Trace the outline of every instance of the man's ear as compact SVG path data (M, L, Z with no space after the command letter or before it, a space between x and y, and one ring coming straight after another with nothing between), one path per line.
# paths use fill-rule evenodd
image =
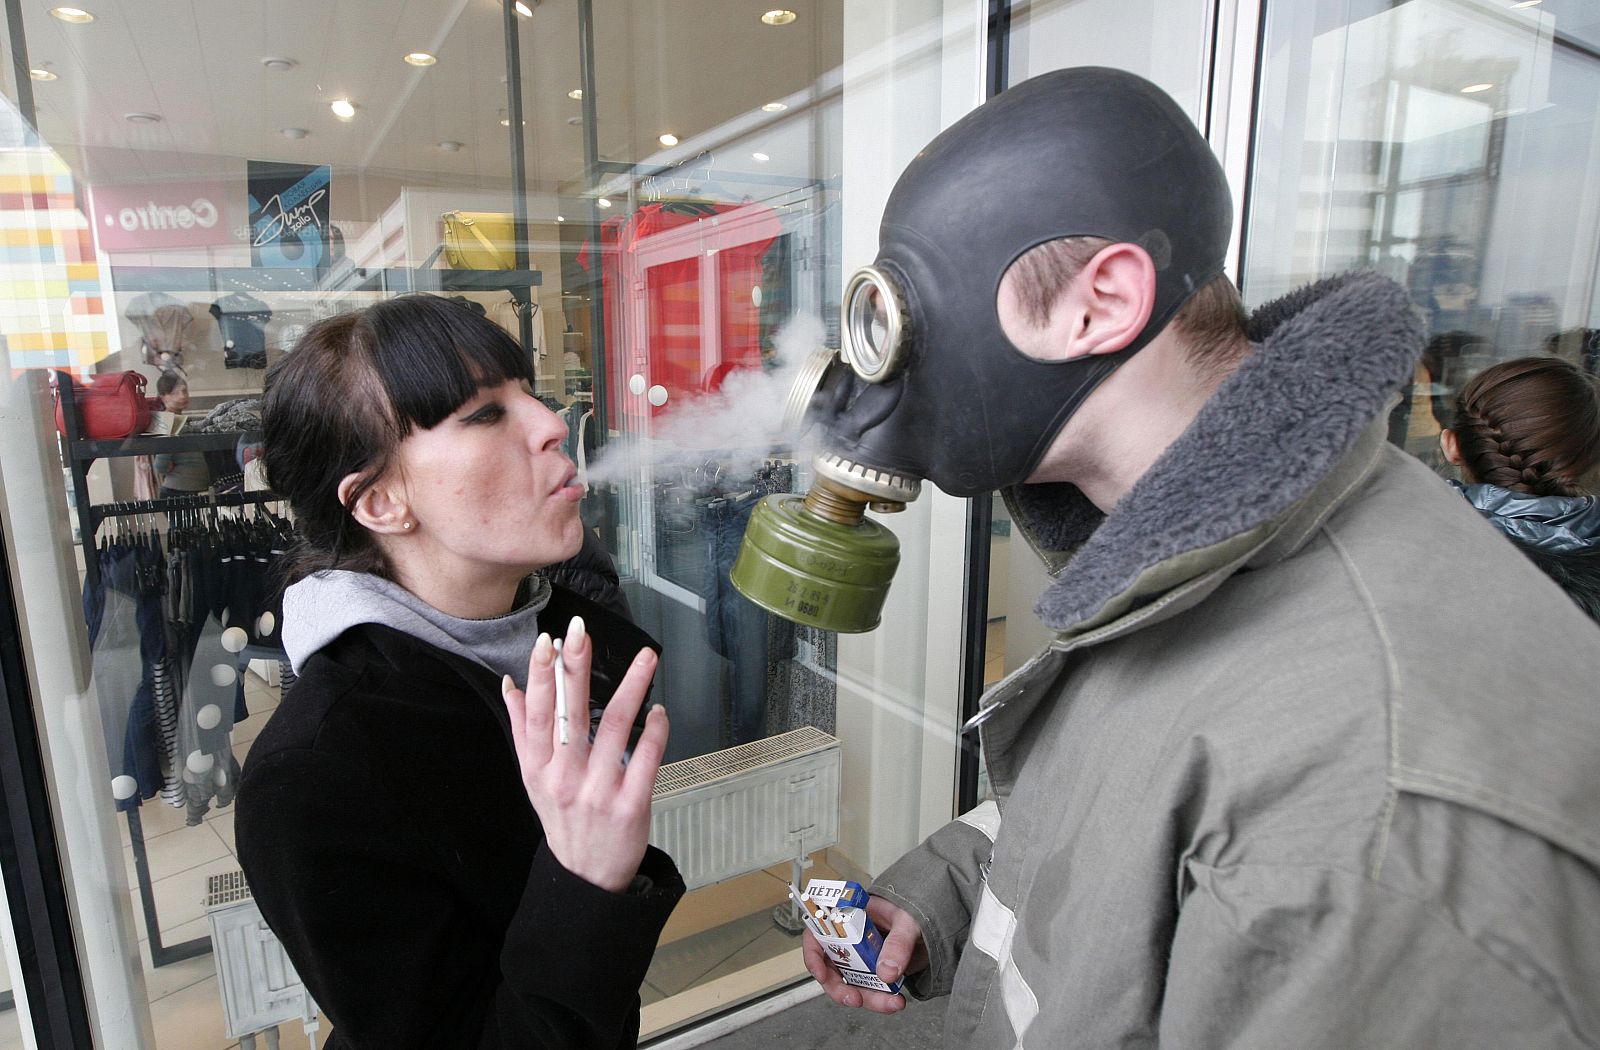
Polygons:
M1064 360L1117 352L1127 347L1145 329L1153 308L1156 281L1153 261L1143 248L1129 243L1117 243L1102 249L1082 269L1057 308L1071 308L1070 325L1065 331L1067 340L1061 348Z
M356 495L356 489L366 477L362 472L351 472L340 481L337 491L340 502L347 507L358 524L372 533L383 535L410 532L415 524L403 495L388 481L381 479Z
M1044 325L1036 324L1027 316L1020 299L1017 274L1008 272L1001 282L996 305L1001 327L1009 341L1026 356L1042 361L1058 361L1114 352L1124 348L1143 330L1153 308L1156 270L1147 252L1135 244L1119 243L1102 248L1055 297Z

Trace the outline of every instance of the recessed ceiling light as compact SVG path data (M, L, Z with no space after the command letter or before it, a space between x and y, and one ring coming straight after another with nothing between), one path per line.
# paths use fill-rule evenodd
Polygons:
M438 61L435 55L423 52L413 52L405 55L403 60L407 63L419 67L425 67L433 65Z
M607 209L612 206L612 202L608 198L602 197L597 199L596 204L603 209Z
M761 107L763 111L771 113L782 112L789 107L783 102L774 101L766 104Z
M270 72L285 72L295 67L297 63L292 59L274 56L269 56L261 59L262 66Z
M762 152L753 152L751 157L758 162L766 162L770 160L770 156Z
M47 69L41 68L32 68L29 72L31 80L47 82L58 79L58 75Z
M95 16L86 10L73 7L57 7L50 9L49 13L58 20L72 24L86 24L95 20Z
M132 112L124 114L124 119L130 123L141 124L156 124L162 122L163 118L158 114L140 111L142 112Z
M1492 83L1485 82L1468 85L1460 89L1461 93L1478 93L1490 90L1496 85Z
M438 143L438 148L443 151L452 153L461 151L463 143L453 140L446 140Z
M517 13L524 17L531 17L533 12L531 7L523 0L517 0L514 6Z
M798 16L794 11L785 9L774 9L761 14L761 21L767 25L776 26L786 25L795 22Z
M567 97L574 100L582 100L584 94L582 88L575 88L567 92Z
M657 137L659 142L663 147L669 147L676 146L679 142L678 137L671 133L664 133Z
M292 140L298 140L306 138L310 132L307 129L299 127L287 127L280 129L280 134Z
M343 121L351 121L356 113L356 106L351 100L342 98L333 101L330 105L330 109L337 118Z

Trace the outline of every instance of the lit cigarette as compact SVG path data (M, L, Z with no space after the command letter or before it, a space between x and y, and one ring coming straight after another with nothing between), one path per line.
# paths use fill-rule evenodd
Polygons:
M564 677L564 667L561 650L562 646L561 640L557 639L553 641L554 651L553 669L555 677L555 700L557 711L558 737L559 744L564 746L569 744L569 724Z

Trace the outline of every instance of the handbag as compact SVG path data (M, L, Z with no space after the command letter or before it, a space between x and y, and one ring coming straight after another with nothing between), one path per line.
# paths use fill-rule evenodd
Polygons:
M516 241L513 216L507 213L452 211L442 214L444 251L447 263L452 269L497 270L514 270Z
M78 413L79 437L94 440L116 439L143 432L149 427L151 416L151 402L144 393L147 379L135 370L95 375L91 383L81 383L72 378L72 398ZM58 372L54 380L57 385L55 414L58 433L66 435L65 411L59 386L61 380Z

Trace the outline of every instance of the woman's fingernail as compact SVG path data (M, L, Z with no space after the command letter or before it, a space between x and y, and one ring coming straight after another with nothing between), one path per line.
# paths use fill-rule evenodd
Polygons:
M503 696L508 697L516 689L514 681L509 674L504 674L502 681L502 692Z
M570 622L566 637L565 650L568 652L579 651L586 636L586 627L582 616L574 616Z
M549 633L540 633L533 651L533 658L535 663L547 667L553 663L554 655L554 649Z

